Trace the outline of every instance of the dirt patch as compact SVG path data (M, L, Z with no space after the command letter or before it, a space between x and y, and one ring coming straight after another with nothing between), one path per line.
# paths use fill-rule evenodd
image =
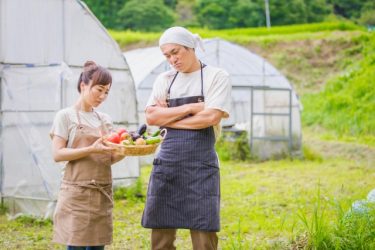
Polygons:
M121 47L122 52L124 52L129 51L134 49L145 48L149 47L158 46L158 42L151 42L141 41L143 42L131 43L133 44L128 44L125 46Z
M365 162L368 167L375 167L375 148L371 147L367 145L334 141L325 141L314 138L308 137L303 139L303 144L305 145L314 151L319 153L323 158L334 158L338 157L350 160Z
M344 32L332 32L328 38L309 40L287 41L274 42L270 45L264 46L253 43L247 46L248 49L262 56L282 72L291 82L294 87L300 95L307 93L318 92L323 88L328 79L342 71L349 61L358 61L361 56L361 47L357 43L355 37L360 35L353 32L349 34Z

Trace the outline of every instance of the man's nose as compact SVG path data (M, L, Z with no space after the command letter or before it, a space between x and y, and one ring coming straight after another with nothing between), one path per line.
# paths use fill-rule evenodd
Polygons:
M177 57L175 55L171 55L170 60L172 63L173 63L177 61Z

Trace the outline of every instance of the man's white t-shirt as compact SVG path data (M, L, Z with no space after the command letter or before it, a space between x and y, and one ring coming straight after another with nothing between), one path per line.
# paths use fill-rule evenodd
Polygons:
M71 149L75 136L78 123L79 125L75 107L68 107L57 112L50 132L51 137L55 135L61 137L67 141L67 147ZM108 132L112 131L113 127L111 119L107 114L96 111L86 112L82 111L78 111L80 116L81 124L89 126L94 128L98 128L101 126L101 122L95 113L96 112L102 120L104 122L105 128Z
M228 118L229 116L231 104L231 86L228 73L222 69L207 65L207 66L203 68L203 92L205 100L205 108L216 109L224 112L224 118ZM190 73L185 73L179 72L170 90L170 99L185 97L201 95L201 69ZM168 89L176 73L175 69L163 73L158 76L153 86L153 90L146 106L146 108L156 104L156 100L166 100ZM215 135L217 136L220 134L221 126L222 125L218 124L214 126Z

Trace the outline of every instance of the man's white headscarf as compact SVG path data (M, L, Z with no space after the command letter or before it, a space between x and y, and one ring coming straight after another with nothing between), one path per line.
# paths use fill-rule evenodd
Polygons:
M165 44L177 44L191 48L195 48L194 49L198 46L204 51L203 42L201 38L198 34L194 34L185 28L176 26L177 27L172 27L166 30L161 36L159 40L159 47L160 47Z

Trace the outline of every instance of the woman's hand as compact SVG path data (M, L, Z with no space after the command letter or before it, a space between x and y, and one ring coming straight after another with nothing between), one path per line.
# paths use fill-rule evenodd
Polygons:
M116 149L107 146L103 144L103 139L102 137L98 139L90 146L90 152L93 153L103 153L114 152L115 150Z
M112 153L115 149L104 145L103 142L103 138L100 138L97 140L91 145L86 147L78 148L67 148L67 141L63 138L59 136L55 135L54 135L52 140L53 140L52 148L53 156L53 157L56 162L65 161L71 161L80 159L89 155L93 153Z

